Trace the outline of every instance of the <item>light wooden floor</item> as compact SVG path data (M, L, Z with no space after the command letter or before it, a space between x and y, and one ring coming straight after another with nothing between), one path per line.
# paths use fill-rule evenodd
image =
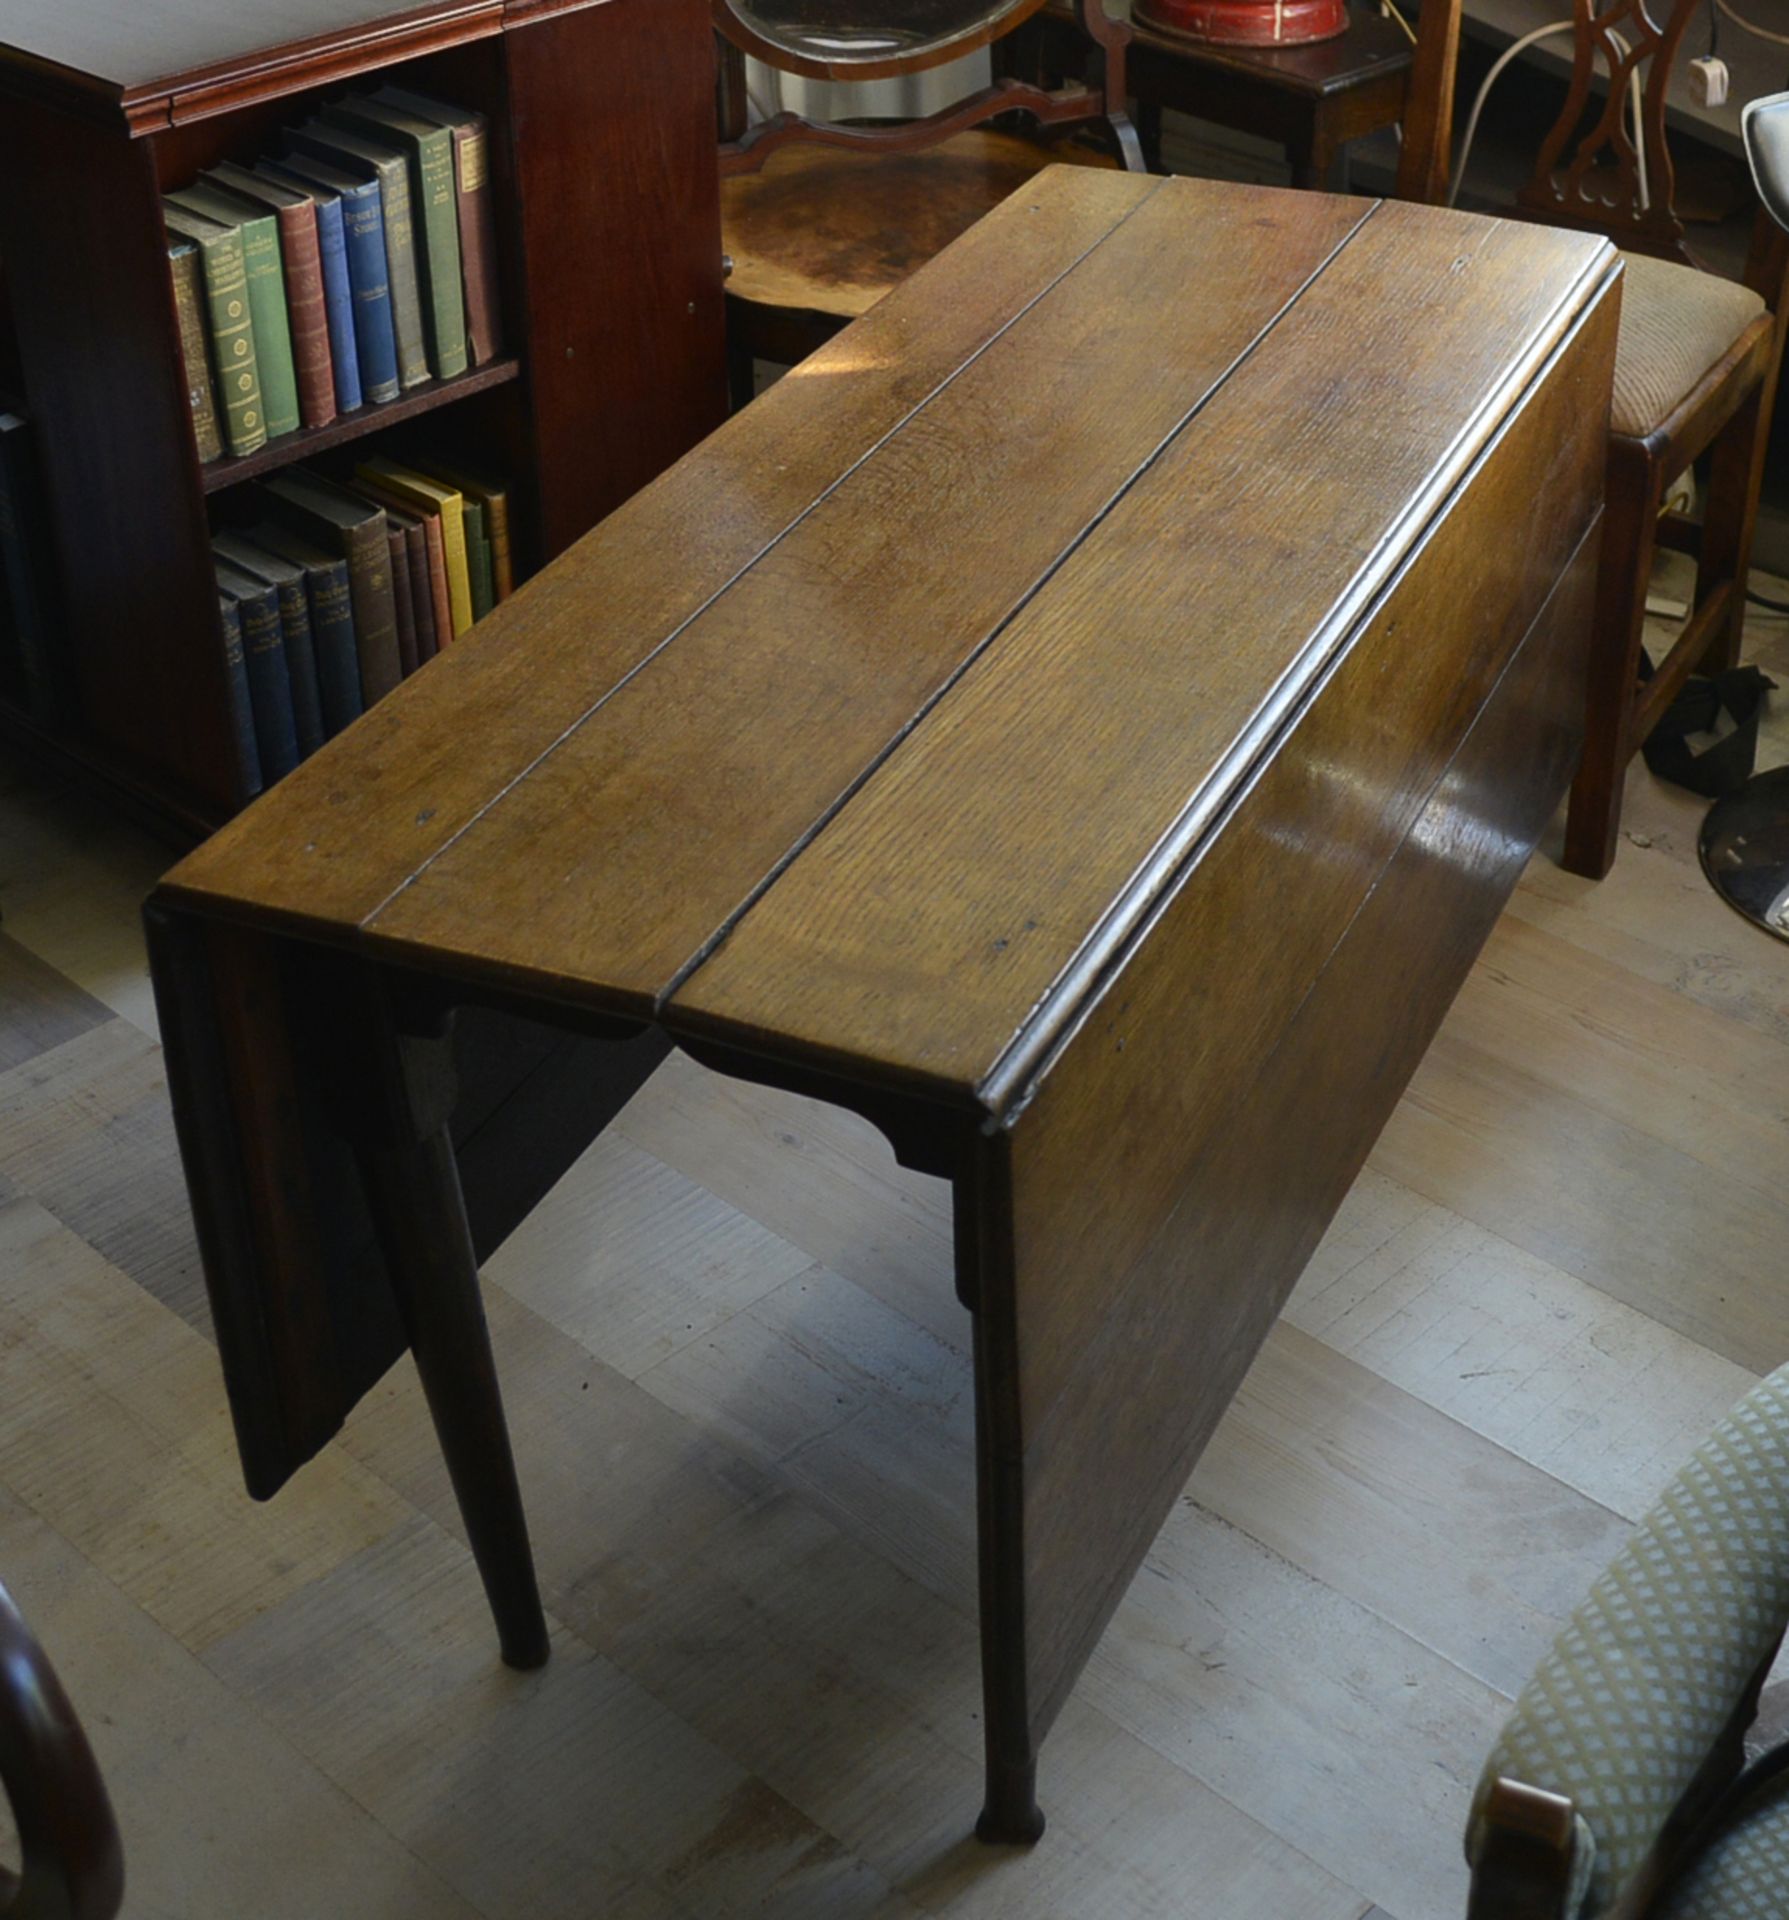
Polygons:
M1440 1920L1463 1911L1459 1832L1471 1782L1503 1709L1552 1629L1674 1464L1755 1374L1789 1357L1789 951L1727 912L1695 870L1697 803L1634 772L1628 846L1600 888L1538 860L1072 1699L1045 1753L1049 1835L1029 1857L983 1851L964 1837L979 1787L967 1321L953 1301L942 1189L898 1170L877 1135L830 1110L733 1086L674 1059L490 1267L489 1301L558 1648L546 1672L503 1671L408 1364L359 1413L346 1440L267 1508L241 1494L172 1142L134 909L164 856L96 811L12 768L0 787L0 1563L84 1710L122 1813L135 1915L187 1920L912 1916ZM1789 626L1759 618L1751 647L1789 672Z

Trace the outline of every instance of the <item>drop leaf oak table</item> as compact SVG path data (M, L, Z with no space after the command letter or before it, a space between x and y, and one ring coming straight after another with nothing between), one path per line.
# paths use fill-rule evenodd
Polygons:
M906 1163L953 1182L957 1288L973 1319L988 1837L1035 1838L1038 1747L1292 1284L1421 1056L1571 775L1578 743L1620 271L1606 242L1430 208L1053 168L544 570L518 595L171 872L147 908L172 1092L248 1486L272 1495L406 1346L413 1348L508 1660L539 1662L547 1641L478 1291L477 1265L675 1044L720 1071L820 1096L868 1115Z

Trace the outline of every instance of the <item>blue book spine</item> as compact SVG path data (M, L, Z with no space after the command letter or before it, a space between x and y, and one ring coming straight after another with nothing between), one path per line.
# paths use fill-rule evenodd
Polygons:
M291 690L276 591L270 586L252 596L238 596L246 671L263 784L270 785L299 764Z
M380 403L398 398L400 391L397 350L392 317L381 196L376 178L340 192L361 384L366 399Z
M364 403L358 362L353 305L342 208L338 198L317 202L316 211L320 260L333 369L336 403L339 412L351 412Z
M220 596L220 612L224 641L224 654L232 728L241 799L246 800L261 792L262 779L245 658L241 620L237 604L226 596Z
M301 578L294 578L277 588L287 669L290 683L297 748L302 759L322 746L325 737L316 660L305 583Z
M332 736L360 716L363 709L360 671L346 562L337 561L327 568L312 567L307 572L312 627L326 733Z

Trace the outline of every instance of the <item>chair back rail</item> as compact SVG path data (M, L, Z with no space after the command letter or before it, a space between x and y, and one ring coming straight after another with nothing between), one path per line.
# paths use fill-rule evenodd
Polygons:
M1533 175L1517 195L1518 206L1546 221L1605 233L1623 248L1695 266L1674 202L1675 183L1666 120L1667 89L1685 33L1708 0L1674 0L1661 21L1643 0L1574 0L1573 70L1565 104L1541 146ZM1640 125L1645 147L1645 171L1627 122L1630 82L1641 75ZM1579 135L1599 71L1608 78L1607 93L1589 130Z

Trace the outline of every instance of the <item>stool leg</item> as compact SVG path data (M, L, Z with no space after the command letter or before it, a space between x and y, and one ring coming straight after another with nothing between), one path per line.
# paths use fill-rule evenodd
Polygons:
M368 1199L449 1473L496 1623L503 1661L514 1668L537 1668L548 1659L549 1641L481 1297L477 1267L447 1123L453 1096L447 1039L398 1037L398 1113L377 1138L360 1137L357 1155Z
M1604 877L1612 864L1617 849L1625 776L1636 743L1632 730L1645 609L1662 477L1643 461L1612 459L1609 470L1593 639L1590 654L1584 750L1571 792L1562 860L1566 870L1594 880Z

